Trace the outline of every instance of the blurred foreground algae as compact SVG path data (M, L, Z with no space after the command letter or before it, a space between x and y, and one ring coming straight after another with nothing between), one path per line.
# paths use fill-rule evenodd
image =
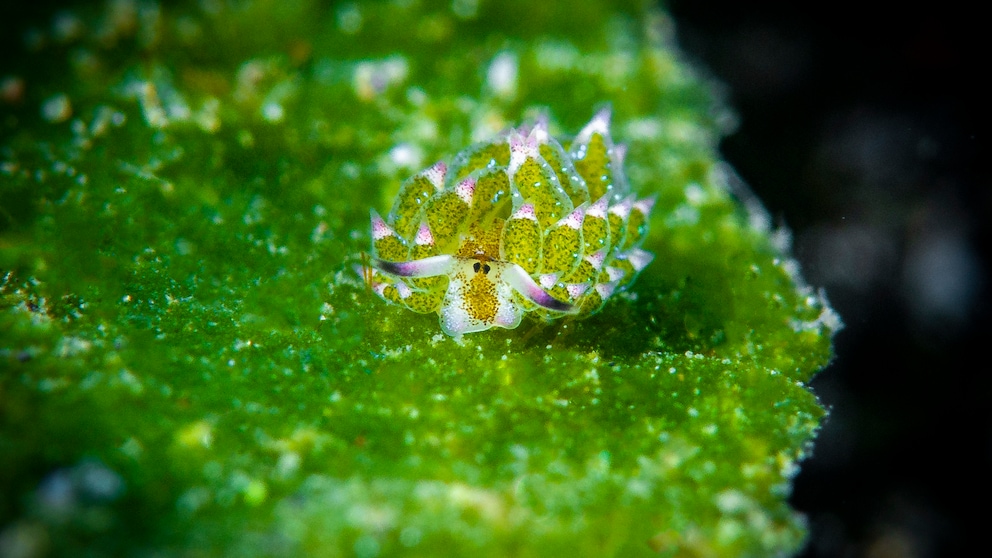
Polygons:
M346 3L330 9L311 2L166 3L119 0L94 11L62 10L39 22L24 21L19 56L4 59L0 80L0 550L24 555L505 556L765 555L797 551L805 535L803 518L786 504L790 484L825 412L805 384L831 359L831 337L840 324L823 297L803 283L782 234L733 196L715 145L732 120L710 84L678 57L668 16L636 2L574 4L478 1ZM404 178L446 155L546 110L554 134L573 132L605 101L614 107L614 137L628 144L627 172L635 192L658 195L646 247L657 257L633 288L590 319L448 338L432 317L382 304L350 270L368 244L368 209L384 210Z

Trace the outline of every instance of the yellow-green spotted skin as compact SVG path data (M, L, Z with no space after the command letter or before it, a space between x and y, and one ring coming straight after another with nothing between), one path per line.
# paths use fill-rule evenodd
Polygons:
M602 109L571 142L563 144L549 136L546 119L505 131L492 139L470 147L452 157L450 164L441 161L405 181L385 219L372 210L372 268L361 270L375 293L387 301L419 313L438 313L442 330L453 337L494 327L516 328L526 313L538 320L587 316L600 310L611 296L628 287L654 256L641 249L654 199L632 196L623 173L624 147L611 141L609 109Z

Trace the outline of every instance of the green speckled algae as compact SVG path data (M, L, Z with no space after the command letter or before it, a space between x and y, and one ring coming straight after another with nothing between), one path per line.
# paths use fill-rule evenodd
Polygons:
M677 56L667 16L638 2L550 3L465 1L347 3L329 10L310 2L157 3L120 0L95 11L61 10L41 20L19 22L17 53L0 63L0 505L0 552L29 550L29 555L388 556L763 556L796 552L806 536L803 517L786 504L791 482L825 412L806 384L831 358L831 337L841 325L821 295L805 285L780 236L734 198L715 147L730 118L709 87ZM631 191L652 200L640 249L655 256L636 279L586 319L525 320L515 329L496 328L457 337L445 336L435 316L384 303L355 270L372 241L368 208L387 213L405 181L431 164L523 122L541 122L553 138L573 134L606 102L612 107L610 135L627 146L623 164ZM416 245L420 224L393 221ZM410 286L427 293L429 277L412 277ZM514 265L538 265L524 250ZM543 216L552 227L566 214Z

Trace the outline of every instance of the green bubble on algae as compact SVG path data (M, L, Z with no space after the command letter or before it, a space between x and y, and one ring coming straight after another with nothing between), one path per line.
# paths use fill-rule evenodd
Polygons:
M804 518L786 504L791 482L825 412L805 384L831 360L831 335L841 326L824 299L804 284L785 248L744 212L725 184L716 147L725 111L672 47L668 16L631 2L534 6L517 2L353 3L327 11L315 3L159 4L124 1L93 11L61 11L41 26L25 21L22 53L5 59L0 150L0 473L0 534L42 541L53 554L153 552L217 555L506 556L770 555L797 551L805 536ZM612 104L615 138L627 143L627 177L640 194L657 195L644 248L657 256L631 289L588 320L481 333L455 340L441 333L436 318L383 305L352 270L368 238L368 210L394 198L402 180L440 158L510 125L548 113L553 133L579 129L594 106Z

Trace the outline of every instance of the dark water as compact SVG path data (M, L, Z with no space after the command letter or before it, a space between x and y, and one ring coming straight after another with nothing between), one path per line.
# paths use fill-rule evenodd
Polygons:
M941 3L913 11L845 1L814 10L772 2L672 2L682 46L729 86L730 101L740 116L740 130L722 143L724 154L767 205L771 213L794 231L796 253L811 284L824 287L847 327L836 338L837 361L812 383L832 414L818 440L813 459L803 465L791 502L811 517L812 539L805 556L955 556L969 546L979 521L961 502L989 491L988 471L992 469L992 420L983 409L992 390L984 354L989 332L989 212L992 202L988 169L980 161L988 150L988 99L982 97L981 17L955 3Z

